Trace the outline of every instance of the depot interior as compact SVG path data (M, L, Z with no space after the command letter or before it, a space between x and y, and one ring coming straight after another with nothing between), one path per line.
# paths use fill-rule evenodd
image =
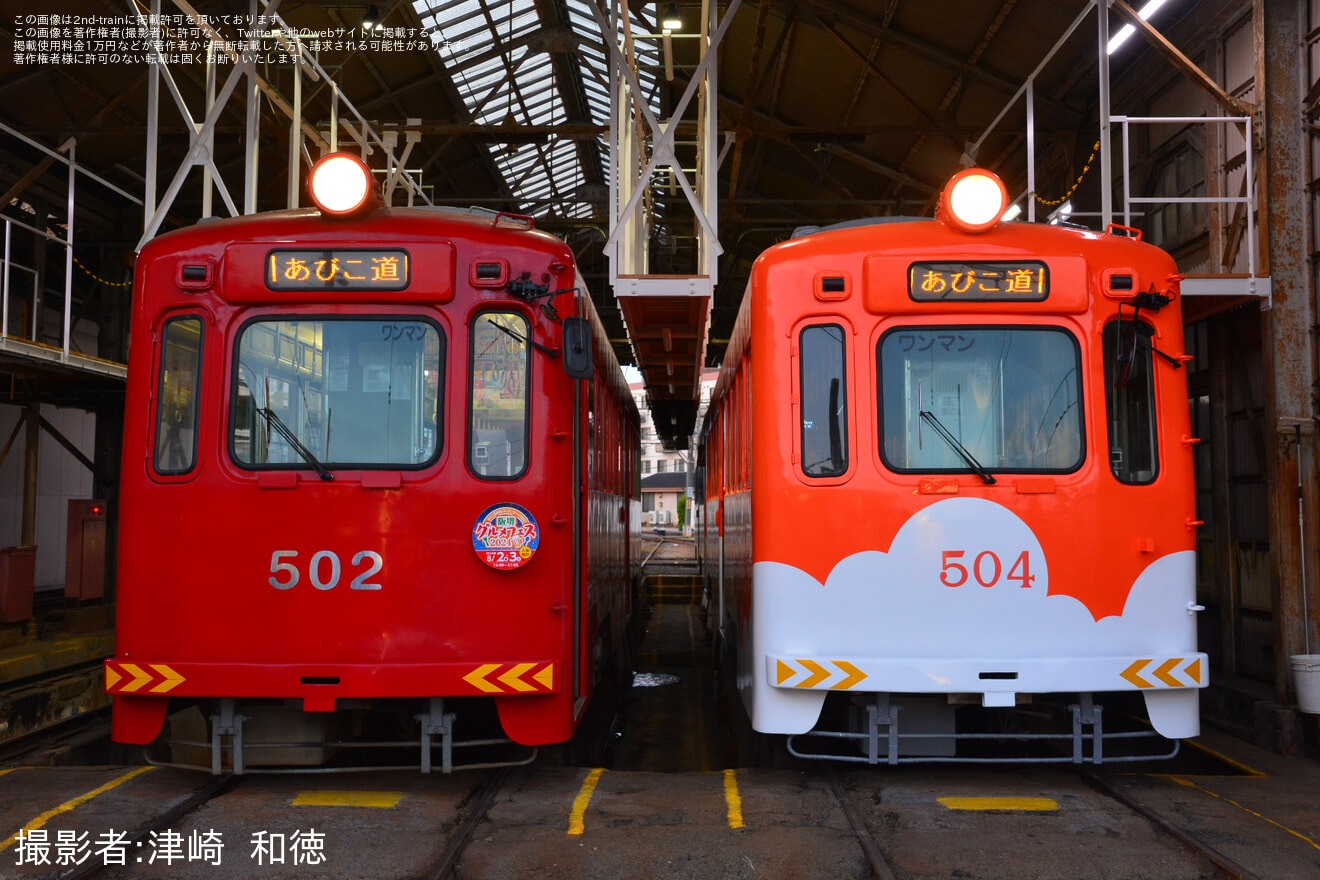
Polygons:
M1197 479L1199 640L1213 661L1204 714L1284 752L1316 740L1314 716L1299 715L1289 657L1320 652L1320 508L1316 464L1316 309L1320 192L1320 0L1111 0L947 0L687 0L671 3L576 0L401 0L367 3L61 0L0 21L6 51L0 59L0 187L4 230L0 356L0 650L100 631L113 619L116 496L134 253L155 234L204 219L308 204L301 180L316 157L336 148L364 155L395 205L432 204L525 214L570 243L620 360L641 370L654 429L669 449L685 448L695 427L703 369L719 364L755 256L800 228L880 215L930 215L941 184L965 164L989 167L1003 178L1022 220L1133 227L1174 255L1182 271ZM160 14L161 57L119 46L98 28L75 33L74 51L48 41L92 17L119 19ZM266 15L256 62L247 65L234 49L251 14Z

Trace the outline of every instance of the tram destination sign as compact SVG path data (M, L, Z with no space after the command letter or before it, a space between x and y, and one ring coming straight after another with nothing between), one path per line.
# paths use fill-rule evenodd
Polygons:
M408 288L410 281L410 261L408 252L401 249L330 249L326 250L278 250L269 252L265 274L267 286L273 290L323 291L328 290L359 290L400 291Z
M912 300L922 302L954 301L959 302L1033 302L1045 300L1049 294L1049 273L1047 265L1040 261L962 261L958 262L918 262L911 265L909 271L909 292Z

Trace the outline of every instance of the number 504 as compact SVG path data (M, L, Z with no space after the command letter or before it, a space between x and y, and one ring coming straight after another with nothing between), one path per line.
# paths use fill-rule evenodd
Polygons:
M334 551L322 550L314 553L309 560L306 570L308 579L317 590L327 591L333 589L339 584L343 573L339 556ZM272 553L269 584L279 590L291 590L301 582L302 573L297 563L298 551L290 550L277 550ZM383 570L383 560L381 555L374 551L360 551L353 556L350 565L355 568L361 567L349 585L351 590L381 590L383 585L367 580Z
M972 578L981 586L987 588L994 587L1003 578L1010 581L1015 581L1023 588L1030 588L1034 582L1034 576L1031 572L1031 563L1028 551L1022 551L1005 575L1004 565L999 555L992 551L984 551L978 554L967 565L963 562L968 552L963 550L944 550L943 555L943 564L940 574L940 581L946 586L953 588L962 587Z

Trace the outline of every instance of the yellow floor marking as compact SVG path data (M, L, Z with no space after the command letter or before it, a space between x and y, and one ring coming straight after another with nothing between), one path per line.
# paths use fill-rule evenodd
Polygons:
M23 827L22 832L43 828L48 821L58 815L70 811L100 795L154 768L149 766L137 768L91 791L84 794L38 816ZM16 832L0 844L0 852L6 850L16 842L20 832Z
M724 786L727 805L728 823L731 830L745 827L742 811L742 804L736 777L736 770L727 768L724 772Z
M1308 843L1316 849L1320 849L1320 844L1311 838L1253 810L1229 798L1225 797L1207 789L1188 779L1176 776L1170 776L1174 781L1181 785L1195 789L1232 805Z
M0 770L0 776L3 776L13 772L19 769L23 769L25 768L16 767L15 768L11 768Z
M938 802L951 810L1001 810L1024 811L1054 811L1058 809L1058 802L1049 798L1015 797L939 797Z
M383 808L394 808L405 796L403 792L357 791L303 791L291 803L295 806L337 806Z
M1218 760L1229 765L1245 775L1252 777L1266 777L1267 774L1208 747L1194 740L1183 740L1185 744L1213 757Z
M583 783L582 787L573 804L567 833L572 836L581 835L585 829L584 819L585 813L600 778L604 771L604 768L597 768L590 771Z

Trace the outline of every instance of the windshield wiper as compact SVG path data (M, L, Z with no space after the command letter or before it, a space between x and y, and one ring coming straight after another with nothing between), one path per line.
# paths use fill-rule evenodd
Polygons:
M266 420L268 434L271 427L312 467L322 480L329 481L334 480L334 476L295 435L277 414L269 406L257 409L258 414L263 415Z
M971 453L958 439L954 437L932 412L921 410L918 414L933 427L941 438L952 447L974 472L978 474L986 484L992 484L997 482L995 478Z
M525 345L529 345L553 359L558 358L559 352L520 334L512 329L493 321L492 326L508 335L517 341Z

